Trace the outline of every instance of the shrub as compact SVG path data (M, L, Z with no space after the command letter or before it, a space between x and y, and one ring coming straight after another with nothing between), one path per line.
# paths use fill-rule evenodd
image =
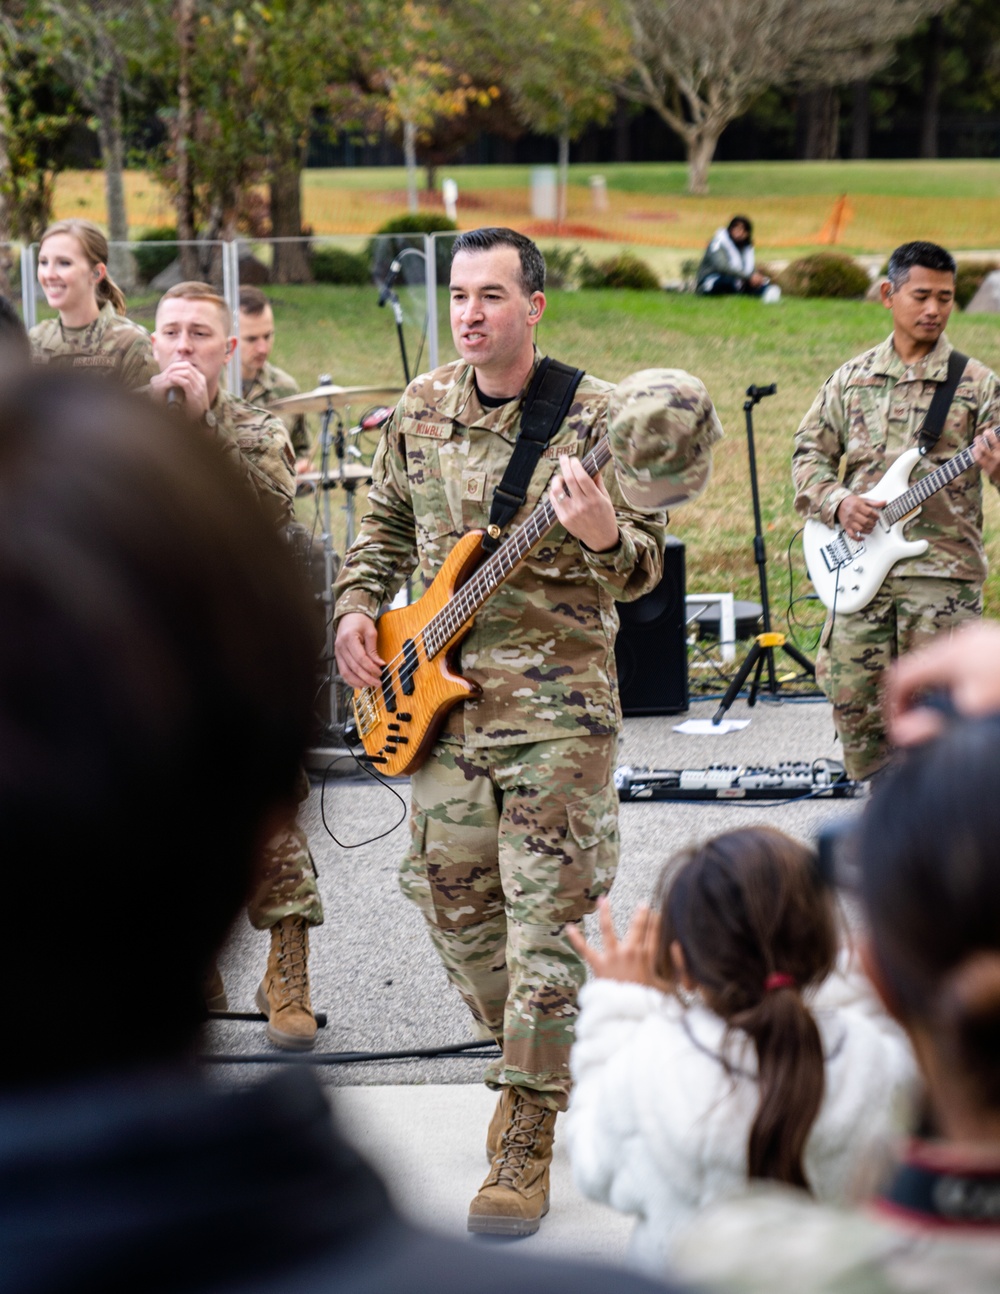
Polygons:
M697 279L697 273L700 266L700 258L687 258L682 261L680 267L681 278L684 292L694 292Z
M386 222L375 231L377 235L402 234L413 233L422 234L443 231L457 231L458 224L442 213L428 211L424 212L409 213L395 217Z
M577 288L583 267L591 265L585 253L579 246L567 247L563 245L553 245L542 250L546 265L546 288L559 289Z
M422 240L412 236L437 232L457 231L458 225L444 214L431 211L404 214L393 218L383 224L367 245L365 252L371 266L371 273L378 282L384 279L391 261L407 248L423 251ZM436 242L437 283L447 285L451 259L451 240L444 239ZM410 273L403 276L404 282L420 278L411 268Z
M170 265L178 256L178 249L176 245L178 235L176 227L150 229L140 232L137 240L145 243L162 245L139 246L134 248L134 254L138 275L143 283L147 284Z
M869 289L870 281L867 271L849 256L831 252L818 252L790 263L780 276L779 281L783 291L792 296L811 298L863 298Z
M659 280L647 263L630 253L624 252L595 264L586 263L581 267L579 279L581 288L627 288L641 290L660 290Z
M968 305L989 273L1000 268L1000 261L975 261L959 262L957 268L955 295L957 304L962 310Z
M371 285L371 275L369 258L364 252L356 253L337 246L326 246L313 251L311 258L311 270L315 281L332 284L351 285Z

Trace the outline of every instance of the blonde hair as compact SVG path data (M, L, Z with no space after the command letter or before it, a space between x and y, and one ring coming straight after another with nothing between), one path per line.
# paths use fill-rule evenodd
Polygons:
M168 289L161 298L157 308L166 300L173 299L204 300L214 305L221 312L227 336L233 335L233 323L232 312L226 300L216 292L212 286L202 281L184 281Z
M126 301L123 293L107 272L109 249L107 239L98 226L84 219L72 218L55 222L46 228L40 240L40 248L50 236L64 234L73 237L78 243L85 257L91 266L104 265L105 272L96 283L95 294L99 307L109 301L118 315L126 315Z

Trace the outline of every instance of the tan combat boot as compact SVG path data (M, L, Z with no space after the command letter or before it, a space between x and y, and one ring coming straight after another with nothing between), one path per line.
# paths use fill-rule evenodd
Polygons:
M316 1021L311 1008L308 972L308 925L303 917L285 917L271 928L271 944L266 973L256 993L256 1006L268 1019L267 1036L277 1046L292 1050L307 1050L313 1048L317 1030Z
M500 1098L508 1093L509 1115L488 1175L470 1207L468 1218L468 1230L472 1232L508 1236L526 1236L536 1232L549 1207L549 1168L551 1164L556 1113L530 1100L521 1089L509 1088Z
M228 1000L222 975L217 963L214 959L205 974L202 985L202 994L206 1010L210 1012L228 1012Z
M499 1148L504 1130L510 1118L512 1088L505 1087L501 1089L499 1098L488 1127L486 1142L486 1159L491 1163Z

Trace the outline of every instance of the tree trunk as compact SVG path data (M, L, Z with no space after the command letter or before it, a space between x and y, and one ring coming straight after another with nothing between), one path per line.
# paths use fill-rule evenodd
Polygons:
M10 273L13 266L13 257L8 244L11 236L8 197L0 186L0 294L10 297ZM9 176L9 155L8 151L9 123L6 93L2 78L0 76L0 176Z
M272 234L275 239L302 237L301 190L301 172L298 159L293 151L290 160L276 165L272 171L269 188ZM284 243L276 241L273 246L272 280L277 283L309 283L312 279L306 245L302 243Z
M852 124L850 157L855 160L868 159L870 150L871 110L871 88L869 79L855 81L852 86Z
M688 192L694 195L705 195L709 192L708 183L708 174L723 128L713 125L691 128L685 139L688 167Z
M189 152L189 142L193 133L193 114L190 84L190 67L195 45L194 10L195 0L177 0L176 20L179 58L178 103L176 151L177 159L177 193L175 201L177 215L178 237L181 242L192 242L196 235L194 223L194 184ZM180 251L181 268L185 279L195 279L199 277L197 249L192 246L181 246Z
M563 225L567 218L568 203L569 155L570 142L568 134L564 132L558 136L558 183L557 206L557 229Z
M839 130L841 101L839 91L834 87L827 87L825 99L824 121L825 125L822 156L823 160L837 160L840 155L840 147Z
M410 213L415 214L419 211L417 184L416 127L412 121L405 120L403 124L403 143L407 177L407 187L408 209Z
M136 267L133 255L127 247L113 245L127 243L129 235L123 177L124 155L121 104L121 78L114 65L101 80L98 90L98 133L105 176L105 186L110 248L108 269L111 277L126 294L134 290L136 282Z
M839 152L839 96L833 88L828 86L820 86L802 91L799 96L797 134L799 157L804 160L833 160Z
M630 161L630 119L627 102L620 96L616 100L616 105L614 123L615 143L614 148L614 160L619 163L625 163Z
M939 112L942 84L942 71L944 36L944 26L942 16L936 15L931 19L928 30L927 46L923 72L922 110L920 156L926 159L939 157Z

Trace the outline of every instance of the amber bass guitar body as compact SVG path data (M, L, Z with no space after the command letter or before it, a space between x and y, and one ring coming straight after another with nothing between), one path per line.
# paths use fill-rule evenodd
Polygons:
M424 762L450 710L460 702L479 694L480 688L459 674L454 663L459 644L471 629L472 619L455 627L455 633L428 657L424 630L447 607L457 589L481 562L483 531L477 530L463 536L452 550L428 590L414 604L383 612L377 622L377 653L386 662L381 687L363 689L354 696L355 717L367 760L389 776L412 772Z
M491 556L483 562L483 530L470 531L455 544L428 590L412 605L384 612L377 621L377 652L385 664L380 685L356 690L353 701L357 730L364 748L364 760L390 776L412 773L426 760L450 710L460 702L480 694L479 687L459 674L455 666L456 650L471 628L475 615L533 547L555 524L557 518L547 498ZM606 436L584 458L581 464L592 478L611 459Z

